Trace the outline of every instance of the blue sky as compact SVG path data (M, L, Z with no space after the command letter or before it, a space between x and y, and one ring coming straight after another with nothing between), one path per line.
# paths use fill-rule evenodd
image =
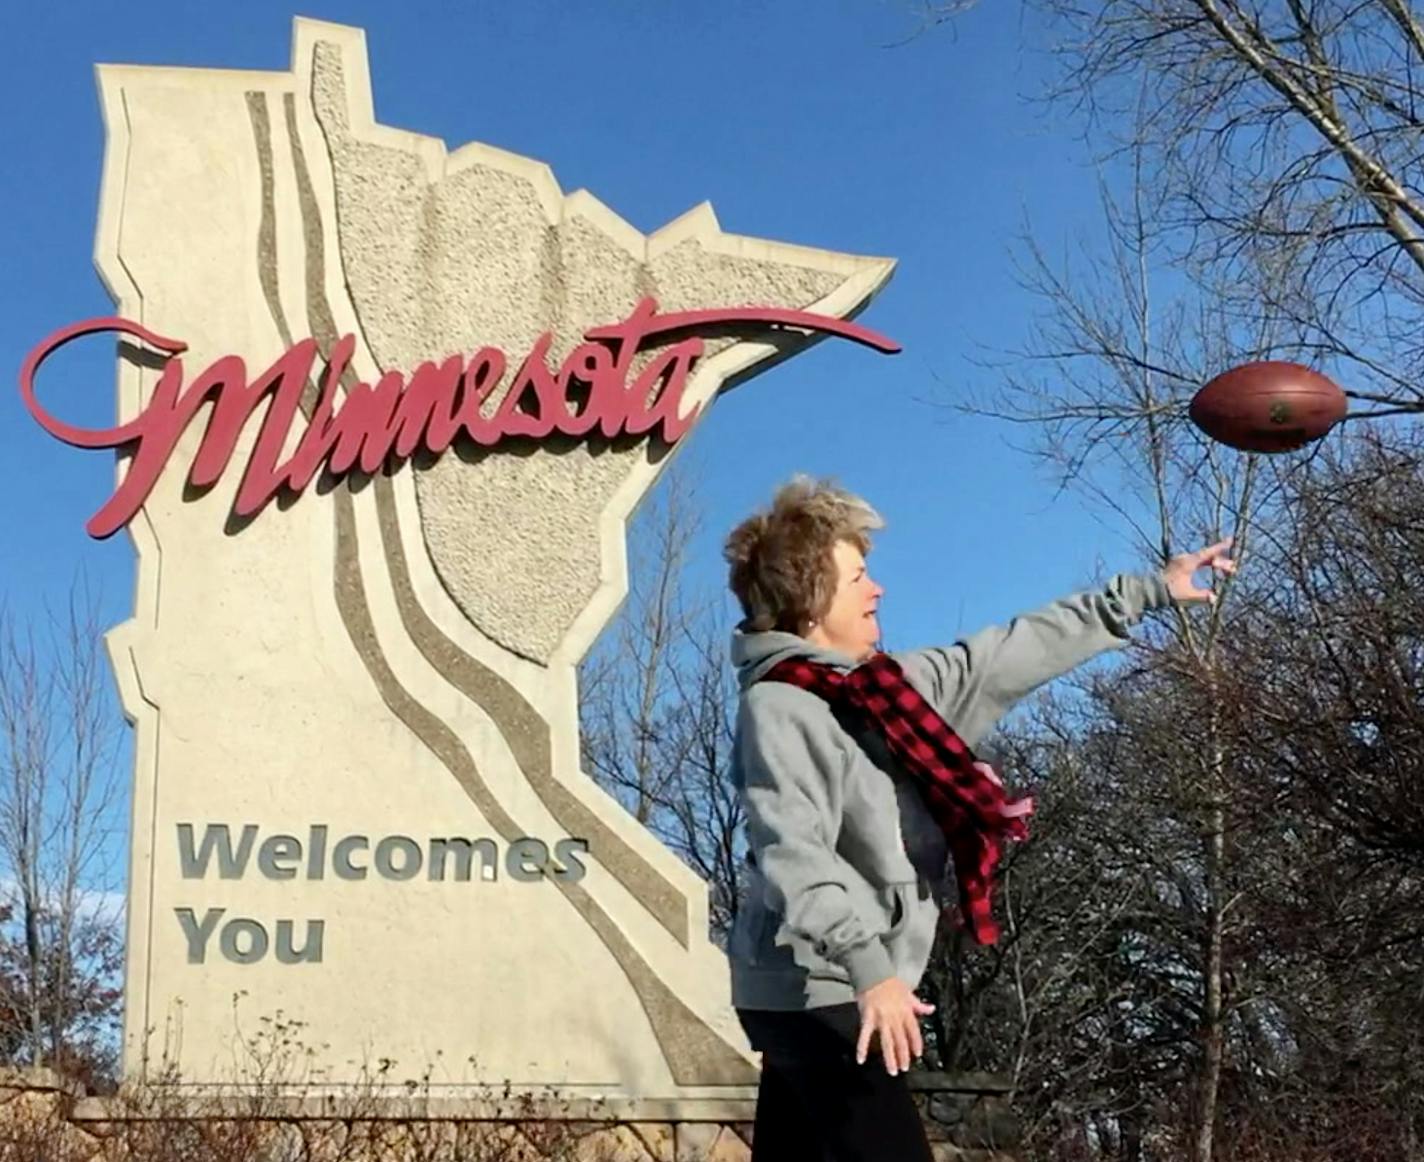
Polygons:
M723 0L719 2L498 0L389 4L315 0L299 8L257 0L238 5L71 3L9 5L2 26L11 51L0 79L5 166L0 188L6 286L0 320L0 497L0 595L21 615L63 592L80 568L103 588L107 621L122 621L131 604L132 554L125 536L91 542L82 524L112 489L112 459L63 447L35 426L19 402L14 373L28 348L59 325L112 310L91 261L103 138L92 65L102 61L259 69L286 68L295 13L366 28L378 118L459 144L473 138L549 162L566 191L586 187L645 232L707 199L728 231L899 259L898 274L862 320L905 345L893 359L833 340L732 392L697 431L683 458L699 480L707 530L696 546L694 584L721 585L720 535L794 471L833 475L873 500L890 521L875 559L891 646L937 643L1056 596L1087 579L1100 556L1112 567L1133 567L1132 549L1010 447L1004 425L961 417L935 405L992 382L970 359L1021 342L1034 303L1016 284L1010 256L1026 214L1051 254L1098 227L1097 177L1074 123L1033 103L1049 66L1039 33L1017 3L995 0L895 48L920 25L912 0ZM98 342L47 367L47 397L61 414L99 425L113 414L113 359Z

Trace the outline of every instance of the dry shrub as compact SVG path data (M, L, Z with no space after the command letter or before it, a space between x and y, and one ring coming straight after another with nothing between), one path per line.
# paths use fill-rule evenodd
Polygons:
M231 1077L221 1090L185 1084L175 1064L160 1061L142 1086L123 1087L107 1100L111 1121L74 1124L70 1097L53 1091L11 1090L0 1102L0 1162L614 1162L622 1135L606 1123L574 1118L567 1102L503 1090L500 1119L453 1118L443 1113L433 1066L413 1078L401 1078L395 1062L383 1059L362 1070L356 1083L336 1085L326 1081L303 1037L302 1023L280 1013L264 1018L236 1044Z

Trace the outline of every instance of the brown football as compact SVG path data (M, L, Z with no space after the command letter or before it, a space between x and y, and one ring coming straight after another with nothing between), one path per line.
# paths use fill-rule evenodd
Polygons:
M1257 361L1227 370L1206 383L1193 397L1189 410L1190 418L1209 438L1242 451L1273 453L1291 452L1321 438L1346 416L1348 400L1341 388L1323 374L1300 364L1282 361Z

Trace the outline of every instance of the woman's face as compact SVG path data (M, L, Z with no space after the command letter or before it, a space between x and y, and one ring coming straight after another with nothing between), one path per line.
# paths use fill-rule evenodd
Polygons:
M833 556L837 577L835 592L826 613L812 625L805 636L815 644L846 654L859 661L874 653L880 638L877 610L883 590L869 577L863 555L855 545L841 540L835 546Z

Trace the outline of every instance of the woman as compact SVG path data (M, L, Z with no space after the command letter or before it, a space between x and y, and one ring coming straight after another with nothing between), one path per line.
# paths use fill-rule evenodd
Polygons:
M1024 695L1102 652L1127 643L1129 628L1151 610L1214 599L1193 580L1202 567L1230 573L1226 542L1173 559L1159 574L1116 576L1104 590L1071 596L950 646L889 655L878 652L880 589L865 569L871 535L883 522L865 501L833 486L799 478L780 490L769 510L744 521L726 541L731 586L746 616L731 645L742 691L732 773L747 816L749 889L730 938L733 1000L750 1041L763 1060L754 1137L755 1162L928 1160L932 1157L904 1075L923 1050L919 1019L933 1010L916 996L944 904L947 865L953 864L960 917L981 944L996 940L988 892L1003 841L1023 837L1032 803L1009 796L993 771L969 750ZM884 1066L869 1060L877 1047Z

